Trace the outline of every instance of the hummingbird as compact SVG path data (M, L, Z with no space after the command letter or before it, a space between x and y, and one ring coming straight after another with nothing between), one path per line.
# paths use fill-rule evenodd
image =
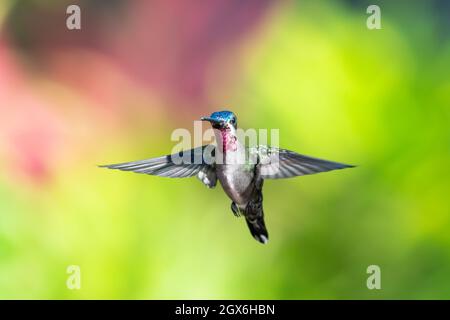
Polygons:
M355 166L307 156L288 150L265 145L247 146L238 138L237 129L237 117L232 111L218 111L200 119L209 122L214 130L216 145L211 144L169 155L137 161L99 166L111 169L116 169L144 174L175 178L182 178L195 176L209 188L214 188L219 181L225 193L231 200L231 210L236 217L244 216L249 230L252 236L261 243L266 244L269 238L268 232L264 221L263 196L262 192L264 180L271 179L280 179L313 174L339 169L349 168Z

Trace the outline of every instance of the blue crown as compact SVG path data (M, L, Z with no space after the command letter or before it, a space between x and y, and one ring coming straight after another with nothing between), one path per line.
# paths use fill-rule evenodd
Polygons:
M220 111L212 113L210 117L213 119L225 121L229 121L233 119L236 119L236 117L233 112L229 111Z

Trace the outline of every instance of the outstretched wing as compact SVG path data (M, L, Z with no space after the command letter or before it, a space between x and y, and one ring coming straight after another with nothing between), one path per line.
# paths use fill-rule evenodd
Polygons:
M101 167L126 171L131 171L137 173L161 176L165 177L178 178L190 177L198 174L202 171L211 170L214 168L214 145L206 145L204 146L179 152L175 154L155 158L117 164L99 166Z
M325 160L299 154L292 151L270 147L261 146L257 147L258 159L258 164L260 176L264 179L280 179L312 174L334 170L353 167L355 166Z

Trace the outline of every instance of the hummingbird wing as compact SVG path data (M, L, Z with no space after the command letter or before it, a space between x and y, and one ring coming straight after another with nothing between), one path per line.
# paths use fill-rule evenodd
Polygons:
M137 161L116 164L99 166L101 167L126 171L131 171L137 173L147 174L175 178L181 178L194 176L202 172L208 173L211 182L212 179L210 171L214 171L214 177L215 175L214 155L215 147L212 145L206 145L204 146L179 152L175 154L154 158Z
M260 176L264 179L280 179L312 174L334 170L354 167L354 166L326 160L316 158L304 155L288 150L264 146L257 147L258 157L258 163Z

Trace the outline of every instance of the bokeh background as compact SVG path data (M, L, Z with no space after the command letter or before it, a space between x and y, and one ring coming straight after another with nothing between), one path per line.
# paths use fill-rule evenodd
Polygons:
M113 298L136 299L314 299L407 299L450 298L450 129L450 1L318 1L218 0L210 1L138 0L128 1L4 0L0 1L0 251L0 299L102 299ZM354 169L265 183L265 212L271 240L265 247L252 239L243 220L234 218L229 208L230 202L219 187L210 191L194 178L178 180L100 169L95 165L135 160L167 154L175 144L169 138L174 128L192 128L194 119L224 107L237 113L241 128L279 128L281 146L304 154L360 165ZM82 11L82 31L66 30L66 9L69 4L79 4ZM366 267L373 264L381 266L382 290L366 289ZM381 6L382 30L367 30L367 5L377 4ZM67 290L68 265L80 265L82 290Z

